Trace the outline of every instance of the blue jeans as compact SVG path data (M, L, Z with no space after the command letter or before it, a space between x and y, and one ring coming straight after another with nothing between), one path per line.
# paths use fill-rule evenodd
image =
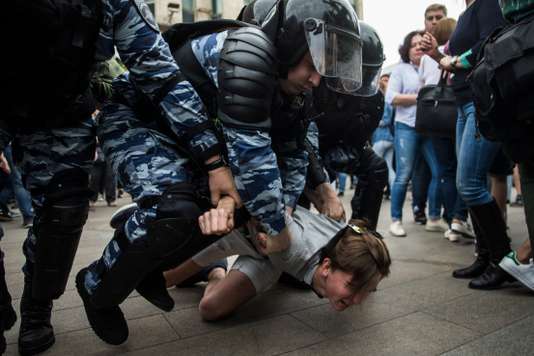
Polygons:
M344 193L345 189L347 175L344 173L338 173L338 192L340 193Z
M456 183L457 161L455 147L455 141L451 138L445 138L438 137L432 138L432 142L441 170L441 174L440 187L442 195L443 204L445 209L445 215L447 222L451 223L452 219L458 219L463 221L467 221L467 208L464 202L457 192Z
M422 154L428 165L431 171L432 177L429 187L428 193L429 201L429 217L433 220L440 218L440 206L441 206L439 189L440 171L434 150L432 145L430 139L418 134L413 127L397 122L395 125L395 142L396 164L396 175L391 194L391 214L392 220L402 220L402 209L404 204L408 182L411 178L416 160L418 154Z
M11 146L7 146L4 150L4 154L8 162L11 169L11 172L5 181L5 186L0 192L0 204L6 205L11 196L11 193L13 193L23 217L30 218L34 216L30 193L24 188L21 175L19 169L14 164L12 156Z
M487 174L501 146L500 143L488 141L477 132L475 114L475 105L471 102L458 108L458 118L456 128L456 146L458 161L456 184L458 192L468 207L490 203L493 199L487 188Z
M388 141L384 140L380 140L373 144L372 148L378 156L382 157L386 162L388 169L388 182L391 188L395 179L395 171L393 168L394 144L393 142Z

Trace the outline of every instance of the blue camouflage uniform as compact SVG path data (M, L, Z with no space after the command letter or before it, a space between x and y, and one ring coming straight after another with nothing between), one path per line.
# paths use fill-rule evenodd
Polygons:
M201 99L188 81L179 82L161 101L162 114L173 134L160 129L153 117L144 117L134 110L138 103L137 83L129 72L114 80L114 92L121 95L121 100L105 106L99 119L98 136L105 154L110 159L125 189L137 201L160 196L170 185L182 182L197 182L192 166L194 161L202 162L200 157L219 143L215 132L210 129L188 136L188 130L209 120ZM275 133L231 127L222 127L229 164L239 193L248 212L261 223L265 231L272 236L279 233L285 228L284 207L294 207L304 187L308 154L296 143L296 135L280 138L272 143ZM228 30L193 39L192 46L194 55L213 83L218 87L217 74L219 58ZM103 273L111 268L122 252L118 241L112 240L105 249L102 258L91 265L85 277L85 285L90 293L95 290L101 279ZM129 243L147 238L147 225L156 218L156 205L150 207L142 206L127 220L124 231ZM184 138L177 143L175 137ZM164 53L168 53L168 48L163 48Z
M95 63L107 60L113 56L116 49L124 64L129 70L129 78L136 88L149 97L153 97L160 87L177 73L178 68L171 55L167 45L162 38L150 13L140 9L149 9L141 0L132 1L126 0L102 0L103 19L96 46ZM26 188L32 192L33 203L36 208L36 223L39 219L40 209L44 201L43 191L54 175L68 169L81 168L88 174L94 157L96 127L92 118L87 116L87 119L74 126L57 129L45 129L41 130L29 129L22 130L8 129L0 125L0 152L13 140L18 150ZM24 244L24 252L29 261L34 262L35 241L38 237L31 228ZM179 96L167 96L165 100L163 111L171 119L177 114L171 107L179 107L180 100Z

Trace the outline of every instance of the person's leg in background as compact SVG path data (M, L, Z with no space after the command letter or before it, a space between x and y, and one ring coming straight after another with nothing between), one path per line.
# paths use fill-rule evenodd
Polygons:
M451 228L443 235L452 242L457 242L462 234L452 231L452 223L458 228L463 227L472 233L467 226L467 209L461 198L458 194L456 187L456 176L457 162L454 141L452 138L442 138L434 137L432 142L439 165L442 169L440 184L442 202L445 209L445 213L446 219Z
M457 187L459 193L469 207L474 224L478 225L481 236L477 235L477 239L483 239L489 250L489 257L488 266L484 272L469 283L469 288L480 289L495 289L512 278L497 265L502 258L510 252L510 241L506 232L506 225L503 218L502 213L497 204L487 189L487 174L502 144L489 141L477 134L474 103L468 103L461 108L465 121L465 127L461 136L460 150L458 156ZM458 271L455 271L454 276L458 278Z
M4 154L8 162L11 169L11 172L7 179L15 198L18 206L23 218L22 227L28 228L32 226L34 215L30 193L24 188L21 175L19 169L14 163L11 146L7 146L4 151ZM9 197L4 194L11 192L8 190L4 189L0 194L0 204L8 205L7 204Z
M505 154L502 147L501 147L493 161L488 173L490 177L491 185L491 195L493 196L502 212L505 222L507 219L508 184L508 176L513 174L513 163Z
M113 169L109 160L104 160L106 161L105 170L104 181L105 179L104 188L104 193L106 201L108 206L116 206L117 188L117 177Z
M513 171L513 185L516 191L516 195L515 199L511 204L511 206L523 206L523 199L521 187L520 174L519 169L519 165L515 165Z
M390 233L394 236L400 237L407 235L402 225L402 211L405 200L408 183L411 179L415 163L416 152L419 146L419 138L414 128L398 122L395 125L395 144L396 166L396 175L394 183L392 187L391 202L391 215L392 223L390 226Z
M428 198L428 192L432 176L430 169L426 161L423 157L423 155L418 152L415 163L412 179L412 209L414 217L414 221L418 224L425 225L427 221L426 212L426 205Z
M442 203L440 186L441 176L443 171L443 167L441 167L437 158L431 138L423 137L421 139L421 148L422 155L427 164L430 169L432 177L430 182L428 191L429 211L427 222L425 228L426 231L437 232L443 232L447 231L448 227L447 223L444 222L441 217L441 209Z
M90 195L89 199L91 204L95 204L98 200L99 195L101 191L101 185L104 179L105 173L105 162L97 158L94 162L90 172L89 183L89 187Z
M346 181L347 175L344 173L338 173L337 176L338 192L338 196L344 196L345 187L346 185Z

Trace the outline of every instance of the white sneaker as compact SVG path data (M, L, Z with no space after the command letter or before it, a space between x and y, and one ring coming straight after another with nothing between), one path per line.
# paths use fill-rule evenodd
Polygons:
M460 234L466 237L467 238L473 239L475 238L475 234L472 229L470 225L466 222L464 221L459 222L461 223L453 222L451 225L451 229L455 232Z
M404 229L403 230L402 222L400 221L394 221L390 226L389 230L392 235L398 237L405 237L406 235L406 233Z
M444 232L448 230L449 228L447 223L441 219L434 220L428 219L426 224L425 226L425 230L431 232Z
M521 264L517 259L515 251L513 251L503 258L499 264L500 267L530 289L534 291L534 261L531 257L529 264Z
M462 235L455 232L450 229L448 229L444 234L444 238L445 238L452 242L457 242L460 240L461 236Z

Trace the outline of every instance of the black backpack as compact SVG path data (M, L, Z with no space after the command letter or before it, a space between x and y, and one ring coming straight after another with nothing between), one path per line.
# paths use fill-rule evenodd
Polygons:
M11 53L11 63L8 70L4 71L4 92L7 96L7 113L4 117L9 125L18 128L51 128L64 127L86 118L94 111L95 105L89 89L89 84L95 61L96 42L103 16L101 0L33 0L31 1L14 1L6 3L7 24L11 29L5 48Z
M522 161L534 155L534 146L529 142L534 132L534 15L516 24L495 31L486 41L481 52L482 56L470 76L470 83L474 98L478 128L482 135L490 140L504 142L507 153L514 161Z

